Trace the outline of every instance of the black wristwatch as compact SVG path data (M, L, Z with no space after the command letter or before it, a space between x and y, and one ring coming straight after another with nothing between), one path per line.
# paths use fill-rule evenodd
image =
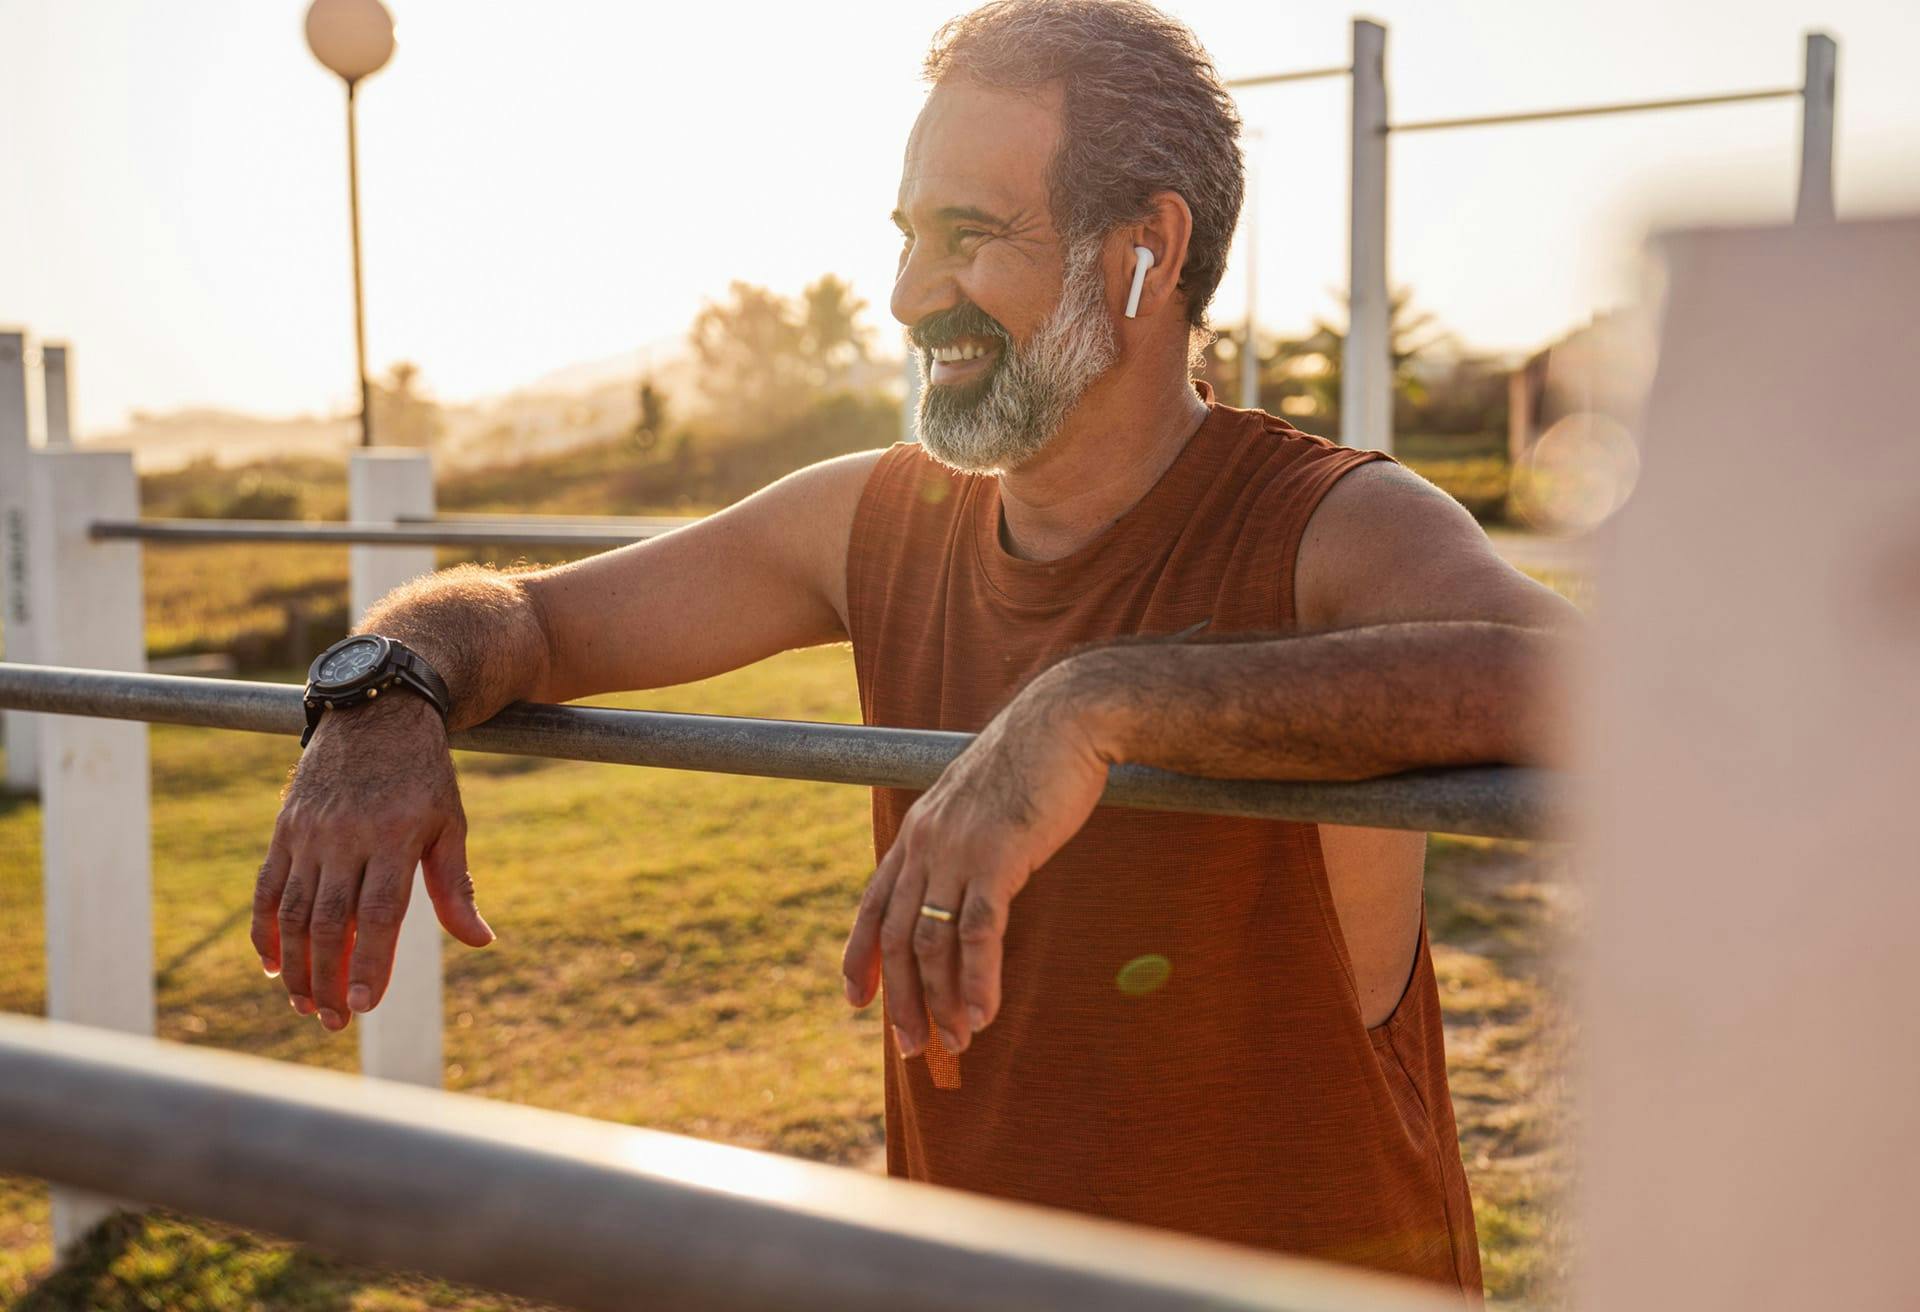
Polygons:
M344 710L369 702L391 689L405 688L419 695L435 707L444 722L450 711L450 694L444 681L421 656L397 640L372 634L352 635L328 647L312 662L305 691L306 728L301 737L301 747L307 746L324 712Z

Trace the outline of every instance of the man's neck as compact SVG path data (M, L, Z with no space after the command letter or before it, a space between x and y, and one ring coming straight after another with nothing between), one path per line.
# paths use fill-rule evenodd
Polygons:
M1209 413L1189 381L1182 359L1178 371L1115 368L1088 389L1059 432L1033 461L999 476L1003 546L1016 557L1038 561L1060 559L1086 545L1140 501L1168 469Z

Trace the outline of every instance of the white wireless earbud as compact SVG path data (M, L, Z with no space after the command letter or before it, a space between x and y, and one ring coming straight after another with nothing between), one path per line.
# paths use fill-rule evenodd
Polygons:
M1150 249L1143 246L1135 246L1134 251L1136 259L1130 292L1125 312L1126 317L1130 319L1136 317L1146 273L1155 264L1155 257Z

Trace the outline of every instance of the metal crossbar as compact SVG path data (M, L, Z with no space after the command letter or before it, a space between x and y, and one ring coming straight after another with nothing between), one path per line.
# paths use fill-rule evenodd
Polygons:
M1226 80L1223 85L1230 89L1244 89L1262 86L1350 76L1352 69L1346 65L1262 75L1256 75Z
M485 752L910 789L926 789L972 739L964 733L586 707L515 703L486 723L452 736L454 747ZM1102 803L1129 808L1515 838L1550 836L1561 831L1561 786L1549 772L1521 767L1473 767L1428 770L1351 783L1242 781L1199 778L1135 765L1115 766ZM305 724L301 689L294 685L8 664L0 665L0 708L296 735Z
M398 524L243 520L155 519L93 521L88 535L95 540L130 540L159 543L212 542L299 543L480 547L497 546L616 547L652 538L680 525L676 523L611 527L583 524L557 524L541 526L403 522Z
M1421 120L1386 125L1382 131L1392 134L1566 119L1793 98L1801 97L1803 88L1794 87L1697 96L1490 115Z
M1383 1277L569 1115L77 1026L0 1015L0 1169L278 1233L352 1259L414 1270L578 1309L764 1309L899 1312L903 1309L1260 1309L1296 1312L1428 1312L1444 1305L1416 1287Z
M462 512L458 513L402 514L395 517L399 524L424 524L545 528L555 526L573 526L619 531L642 529L662 532L697 522L702 516L619 516L522 513Z

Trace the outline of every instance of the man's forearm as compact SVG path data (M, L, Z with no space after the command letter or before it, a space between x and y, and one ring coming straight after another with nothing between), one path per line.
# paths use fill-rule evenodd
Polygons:
M512 701L533 698L548 682L551 660L547 629L534 599L513 574L465 564L426 576L391 592L370 608L358 630L399 639L424 657L447 683L452 701L448 729L459 730L486 720Z
M1306 636L1216 643L1128 643L1081 652L1042 674L1032 691L1072 706L1109 758L1217 778L1347 780L1442 764L1541 763L1557 755L1557 728L1546 693L1565 640L1543 631L1485 622L1420 622L1382 625Z

